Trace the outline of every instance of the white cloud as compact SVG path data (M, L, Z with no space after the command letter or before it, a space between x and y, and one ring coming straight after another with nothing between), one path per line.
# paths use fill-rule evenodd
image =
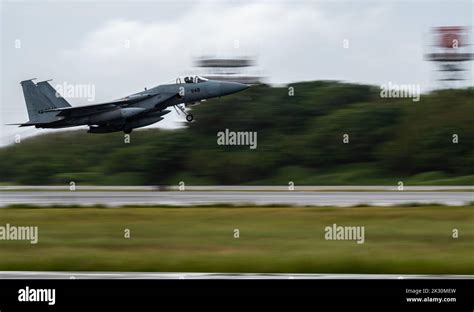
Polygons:
M86 35L80 47L61 52L62 57L71 60L78 60L81 67L87 66L88 70L102 72L107 71L113 74L121 74L149 68L149 73L139 72L146 76L153 72L153 79L168 80L190 68L192 58L202 55L257 55L263 64L269 67L266 69L271 75L274 68L277 75L285 74L296 75L298 70L298 60L315 61L319 50L318 46L332 44L342 39L347 25L352 24L352 18L342 20L326 13L316 4L300 4L290 5L283 3L247 3L240 5L220 5L213 3L204 3L187 12L178 12L175 20L164 23L159 21L148 22L136 20L116 19L105 22L100 28ZM294 64L281 64L282 60L295 60ZM234 40L239 40L239 48L235 49ZM312 50L316 53L307 53Z

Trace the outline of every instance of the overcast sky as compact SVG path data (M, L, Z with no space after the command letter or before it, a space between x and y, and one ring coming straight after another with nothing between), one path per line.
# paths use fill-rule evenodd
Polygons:
M272 84L289 83L294 81L327 79L381 85L389 82L401 84L420 84L423 91L433 88L433 66L423 60L423 53L427 52L430 28L434 26L455 25L472 26L474 13L472 1L325 1L181 1L177 2L149 1L145 2L127 1L48 2L1 1L1 86L0 146L12 142L15 134L30 135L52 130L26 129L3 125L7 123L27 122L28 118L19 81L35 77L40 80L53 79L52 85L85 84L95 86L95 102L112 100L140 90L170 81L193 70L192 59L201 55L236 56L248 55L257 57L260 71ZM182 118L173 113L154 126L175 127ZM72 105L91 104L85 97L67 99ZM472 85L472 71L466 84ZM344 40L348 40L349 47L344 49Z

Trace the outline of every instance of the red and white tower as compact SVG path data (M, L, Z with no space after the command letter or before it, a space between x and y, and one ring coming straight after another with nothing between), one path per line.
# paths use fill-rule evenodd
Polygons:
M436 66L436 80L440 83L442 87L454 87L458 86L460 81L464 81L468 75L470 70L469 61L473 60L473 53L471 53L471 45L469 42L469 34L470 28L461 26L445 26L433 28L431 32L432 36L432 43L430 46L430 53L425 54L425 60L433 62Z

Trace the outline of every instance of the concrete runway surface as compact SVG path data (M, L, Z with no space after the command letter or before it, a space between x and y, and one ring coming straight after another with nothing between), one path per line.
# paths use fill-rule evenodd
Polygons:
M0 271L0 279L99 279L474 279L474 275L406 275L384 274L278 274L264 273L260 274L256 273L173 273L151 272L57 272L13 271Z
M306 205L325 206L352 206L364 204L386 206L413 203L433 203L449 205L463 205L474 201L474 192L468 192L445 191L441 192L425 191L369 191L359 192L337 191L322 191L318 192L292 191L0 191L0 208L13 204L31 204L43 206L54 205L94 205L98 204L113 207L136 204L141 205L200 205L225 203L229 204L253 204L258 205L281 204L302 206Z

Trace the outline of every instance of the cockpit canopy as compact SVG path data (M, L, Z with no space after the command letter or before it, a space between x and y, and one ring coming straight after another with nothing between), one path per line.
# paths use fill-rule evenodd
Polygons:
M176 79L176 83L179 84L184 83L188 84L193 83L199 83L203 82L208 81L208 79L198 76L186 76L184 77L179 77Z

